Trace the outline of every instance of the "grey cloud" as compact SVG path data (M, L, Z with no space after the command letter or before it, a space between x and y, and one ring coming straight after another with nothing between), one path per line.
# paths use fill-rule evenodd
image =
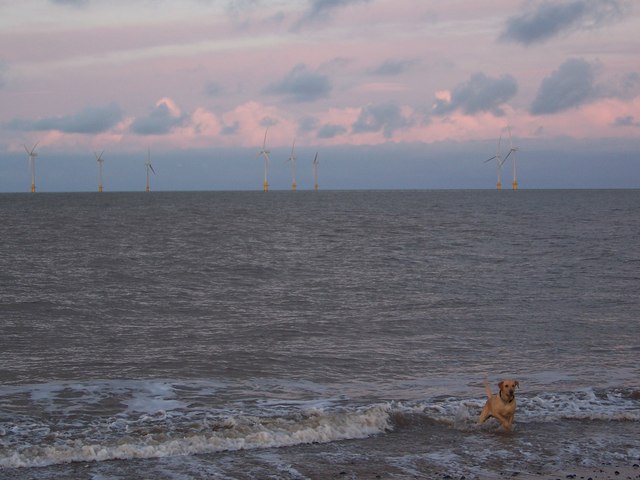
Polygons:
M260 122L259 122L262 127L268 128L274 126L278 124L278 120L268 116L262 118Z
M612 96L624 99L630 99L634 98L640 94L640 74L633 72L622 75L621 81L614 82Z
M556 70L543 80L529 111L534 115L551 114L577 107L595 99L598 95L595 85L595 66L583 59L574 58L566 61Z
M221 130L221 134L226 135L231 135L236 134L239 130L240 125L238 121L236 121L231 125L227 125L223 126Z
M560 34L571 31L596 28L621 18L629 10L630 2L626 0L574 0L567 2L547 1L540 4L534 9L524 13L510 17L507 21L506 26L500 37L501 40L512 41L526 45L543 42Z
M280 81L271 84L263 91L268 94L284 96L287 100L298 103L315 101L328 96L331 90L331 83L329 77L319 73L311 71L304 65L301 64L296 66Z
M340 125L331 124L327 124L322 126L318 129L317 136L318 138L327 139L333 138L340 135L347 133L347 129Z
M174 115L166 104L161 103L152 109L148 116L138 118L131 124L130 129L131 132L142 135L160 135L168 133L174 128L183 125L186 119L184 116L178 116Z
M363 108L357 120L352 126L353 133L362 133L383 131L385 137L390 138L396 130L410 126L412 122L403 116L399 106L392 104L380 104L376 105L371 105Z
M604 98L615 98L625 100L636 98L640 93L640 75L634 72L626 73L616 77L609 78L597 84L598 75L603 71L601 65L596 62L591 63L584 59L578 58L572 58L567 60L547 77L543 79L535 98L530 108L530 112L535 115L551 114L577 107Z
M466 82L458 85L452 90L450 101L437 99L432 112L437 115L445 115L459 109L464 113L470 115L482 112L491 112L498 117L504 114L500 106L516 94L518 87L516 80L510 75L505 75L500 78L491 78L482 73L476 73Z
M67 116L51 117L34 120L27 120L15 119L9 123L9 127L17 130L30 131L43 131L54 130L67 133L94 134L104 132L115 126L122 118L123 114L120 108L114 102L108 105L101 107L88 107L76 114Z
M408 59L388 59L378 66L371 69L369 71L370 74L377 75L392 76L399 75L403 73L412 66L418 62L416 60Z
M616 118L613 124L613 126L620 127L640 127L640 121L636 120L634 116L628 115L630 116L618 117Z
M326 20L334 10L356 4L367 3L372 0L310 0L310 5L308 10L304 13L297 26L298 27L305 23L322 20Z
M308 116L301 119L298 123L298 128L299 132L304 133L311 132L317 129L319 123L317 118L310 116Z

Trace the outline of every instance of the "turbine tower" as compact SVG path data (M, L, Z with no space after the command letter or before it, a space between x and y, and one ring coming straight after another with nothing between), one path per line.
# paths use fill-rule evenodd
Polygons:
M150 187L149 180L150 177L149 172L151 171L154 175L156 174L152 166L150 158L150 147L148 147L148 154L147 159L145 163L146 171L146 187L145 191L148 192L150 191Z
M263 191L268 193L269 188L268 179L268 175L269 157L270 151L266 149L266 141L268 130L268 126L264 136L263 145L261 150L258 154L258 157L262 156L264 159L264 174Z
M35 179L35 159L37 156L35 150L39 142L36 142L33 146L31 150L30 150L24 145L25 150L28 156L29 165L31 176L31 191L32 193L36 192Z
M291 162L292 178L292 191L296 191L297 189L296 176L296 163L297 157L296 157L294 152L295 146L295 139L294 139L290 156L288 159L289 162Z
M512 187L514 191L518 189L518 184L516 178L516 153L519 149L519 147L513 145L512 137L510 127L508 127L510 146L509 152L505 158L504 163L512 153L513 155L513 178Z
M486 160L485 159L485 163L495 159L497 167L497 181L496 186L497 190L501 190L501 173L502 167L506 158L503 161L501 154L501 135L500 135L497 146L496 155Z
M314 158L313 163L314 186L314 190L317 191L319 187L318 182L318 167L319 163L318 158L318 152L316 152L316 154Z
M99 172L99 181L98 192L103 192L102 173L102 168L104 160L102 157L104 151L102 151L99 156L95 151L94 154L95 155L98 166Z

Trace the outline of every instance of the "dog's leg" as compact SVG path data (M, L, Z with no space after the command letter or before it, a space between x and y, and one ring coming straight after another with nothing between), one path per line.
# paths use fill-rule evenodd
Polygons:
M488 418L492 416L490 408L488 404L486 404L483 409L480 415L478 420L478 424L481 424L485 422Z
M495 412L491 415L495 418L501 423L503 427L506 431L510 432L512 428L512 419L510 420L501 415L501 414Z

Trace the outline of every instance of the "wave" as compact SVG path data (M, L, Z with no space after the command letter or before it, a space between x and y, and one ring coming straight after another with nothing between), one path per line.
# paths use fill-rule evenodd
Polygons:
M91 438L75 438L57 439L53 445L35 445L28 443L0 453L0 467L10 468L47 466L61 463L150 458L211 453L236 450L281 447L312 443L325 443L339 440L364 438L391 429L389 405L380 404L353 410L331 411L315 409L298 412L286 416L266 417L238 415L199 424L189 422L182 424L172 421L164 411L152 416L145 415L135 424L131 422L115 422L110 425L111 435L97 442L91 442ZM53 439L57 435L48 435Z
M220 397L217 384L181 386L167 382L115 383L104 382L90 385L52 384L0 390L0 468L40 467L73 462L93 462L193 455L249 449L260 449L365 438L420 423L428 428L431 422L462 431L478 430L477 418L484 403L482 398L440 397L414 401L358 401L354 399L328 398L316 392L310 400L259 399L225 402L225 406L212 406L212 399ZM623 422L640 422L640 396L636 390L583 390L571 392L552 392L518 396L516 423L542 423L566 420ZM24 407L27 391L32 402L30 410ZM308 391L316 390L306 385Z
M570 392L559 392L541 393L530 396L518 396L516 418L517 422L526 423L547 423L565 420L612 421L623 421L640 422L640 396L637 391L627 390L603 390L585 389L580 391ZM464 428L476 422L477 417L485 403L484 399L441 398L441 399L414 406L412 412L421 411L433 420L453 425L459 428Z

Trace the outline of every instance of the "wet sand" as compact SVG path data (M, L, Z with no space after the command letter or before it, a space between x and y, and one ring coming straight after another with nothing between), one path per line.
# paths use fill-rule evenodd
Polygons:
M403 480L416 479L469 480L473 479L496 480L501 480L509 478L519 480L640 480L640 465L636 463L630 466L619 466L605 465L597 467L579 467L567 469L553 473L515 471L493 474L489 472L479 473L455 474L429 468L426 464L424 470L420 469L410 474L391 468L387 465L377 468L372 459L363 459L363 462L353 462L341 468L337 467L329 468L328 471L311 473L308 478L315 480L325 479L330 480Z
M523 480L545 479L546 480L566 479L587 480L607 480L611 479L626 480L631 480L640 479L640 462L629 466L615 466L605 465L598 467L580 467L553 474L543 474L539 473L533 474L519 474L511 477Z

